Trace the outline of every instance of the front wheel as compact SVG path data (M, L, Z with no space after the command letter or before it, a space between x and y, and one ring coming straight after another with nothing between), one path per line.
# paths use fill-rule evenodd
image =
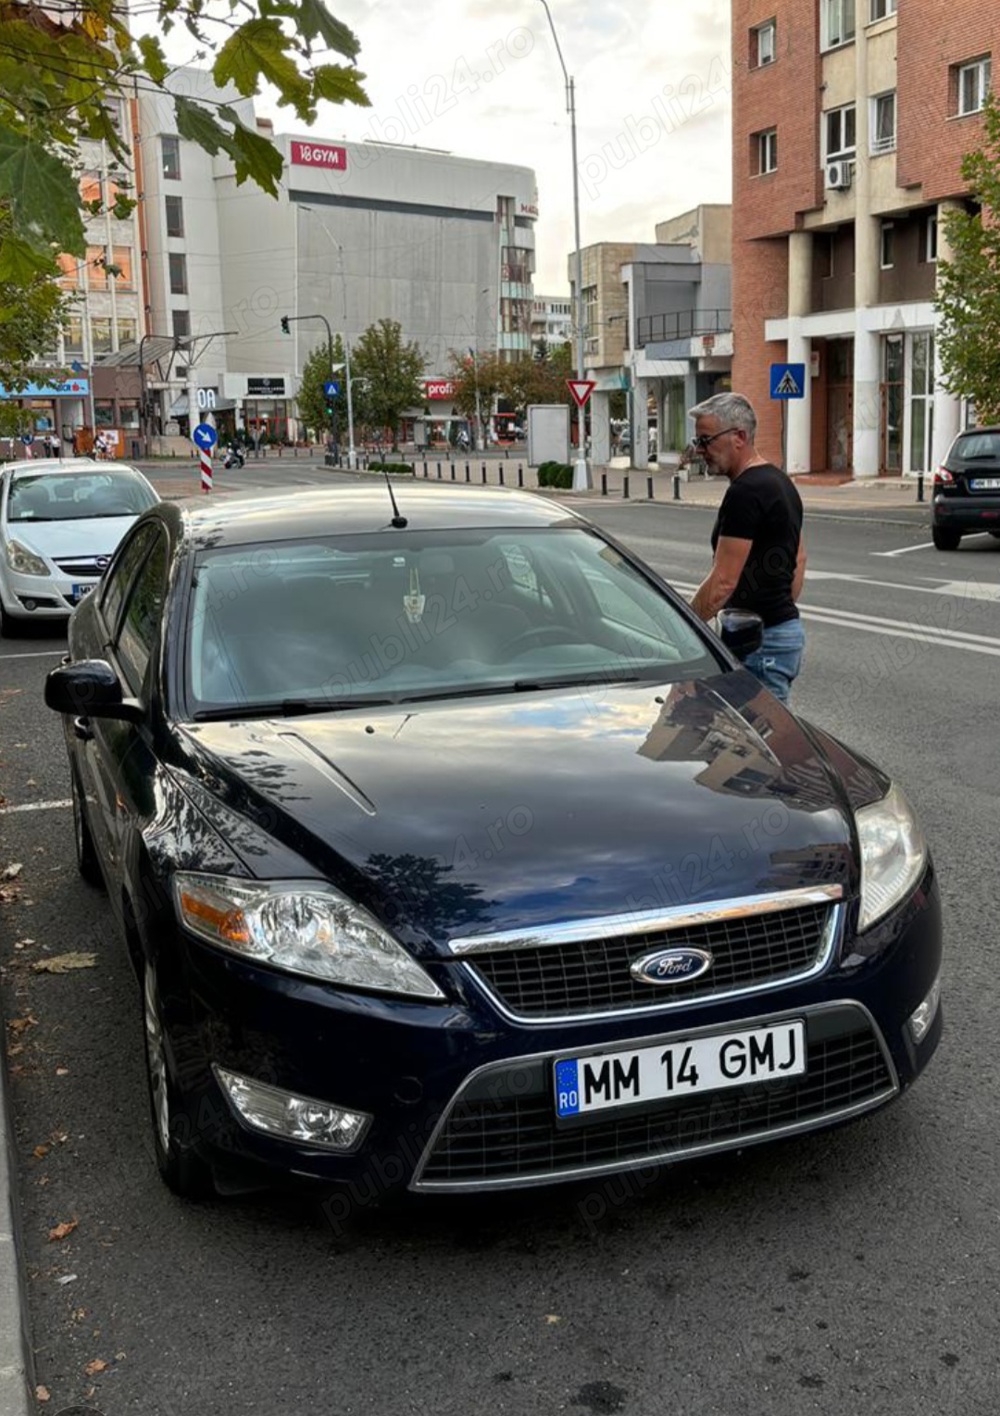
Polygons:
M934 526L932 530L932 540L936 549L944 551L955 551L960 545L961 533L951 529Z
M183 1198L197 1200L216 1194L210 1167L191 1149L180 1146L177 1135L179 1118L175 1106L176 1090L170 1074L154 968L147 962L144 967L142 991L147 1077L155 1159L162 1179L173 1192Z

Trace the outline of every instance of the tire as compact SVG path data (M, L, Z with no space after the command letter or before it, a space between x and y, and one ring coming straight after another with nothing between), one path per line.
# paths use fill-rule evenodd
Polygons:
M86 820L85 809L76 771L71 769L71 788L74 834L76 857L79 874L89 885L102 890L106 888L90 828Z
M961 533L951 529L934 526L932 530L932 538L935 548L942 551L953 551L959 548Z
M216 1193L211 1169L192 1149L179 1145L177 1131L180 1117L175 1083L171 1075L164 1038L155 970L145 961L142 977L142 999L147 1081L154 1152L157 1167L164 1182L173 1193L184 1199L197 1200L213 1197Z
M25 631L24 622L8 614L0 603L0 633L3 637L12 639L21 637Z

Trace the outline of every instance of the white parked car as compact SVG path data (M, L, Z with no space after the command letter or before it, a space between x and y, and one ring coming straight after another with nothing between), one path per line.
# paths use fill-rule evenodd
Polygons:
M137 468L123 462L69 461L35 459L7 465L0 473L0 630L11 637L32 621L64 620L97 583L119 543L138 515L160 500L156 490Z

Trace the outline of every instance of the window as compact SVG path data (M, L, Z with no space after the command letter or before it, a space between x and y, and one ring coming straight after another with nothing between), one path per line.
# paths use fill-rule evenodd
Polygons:
M985 56L958 68L957 75L957 113L963 115L981 111L991 84L991 60L989 56Z
M115 277L117 290L134 290L133 253L131 247L114 246L113 251L113 264L120 273Z
M169 271L170 291L174 294L187 294L186 257L181 253L170 253L168 258L169 262Z
M874 23L895 15L897 7L897 0L870 0L870 22Z
M938 227L937 213L933 212L926 218L923 236L923 260L928 263L933 263L937 261Z
M854 156L856 151L856 105L850 104L843 107L831 110L825 114L826 135L826 159L832 159Z
M64 355L84 355L84 339L83 320L81 316L73 315L67 319L63 332L63 339Z
M776 56L776 20L771 20L751 31L751 67L761 67L774 63Z
M156 534L155 528L145 526L123 545L104 578L101 593L101 607L108 631L113 637L120 608L126 591L139 565L144 559Z
M584 327L583 334L589 337L592 333L596 338L598 326L598 311L597 288L595 284L594 286L584 287L582 292L584 311Z
M774 172L777 168L777 133L775 128L754 135L756 150L756 175L762 175Z
M161 153L163 174L164 178L172 180L179 180L181 176L180 149L180 141L178 136L161 135Z
M88 288L92 290L107 290L106 249L102 246L88 246L86 258Z
M120 318L117 320L118 342L119 348L136 343L137 331L137 324L134 318Z
M186 309L174 309L172 312L172 324L174 337L185 338L190 335L190 312Z
M184 234L183 211L183 204L181 196L167 196L165 198L166 232L168 237L182 238Z
M888 269L894 267L894 223L890 221L881 223L880 242L880 264L882 269Z
M896 147L896 95L893 91L872 98L871 103L870 132L870 150L872 155L878 155L894 151Z
M61 272L59 279L59 285L64 289L77 289L80 283L79 278L79 263L77 257L62 252L57 259Z
M832 278L834 274L834 257L835 241L833 233L827 232L817 232L814 237L814 269L819 279L823 280Z
M852 41L855 36L855 0L821 0L821 48L825 50Z
M112 352L112 331L110 318L102 318L91 319L91 334L94 354Z
M118 655L127 680L134 693L138 694L141 689L151 655L154 650L161 621L166 587L167 551L165 537L158 535L154 545L135 579L127 598L118 639Z
M103 203L103 198L101 177L98 172L86 172L81 177L79 183L81 201L85 203Z

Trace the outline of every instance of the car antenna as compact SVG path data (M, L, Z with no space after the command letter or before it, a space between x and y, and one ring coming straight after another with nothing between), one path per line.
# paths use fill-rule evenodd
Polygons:
M400 529L405 528L408 524L408 520L400 514L395 498L388 469L383 469L394 514L390 523L392 527Z

